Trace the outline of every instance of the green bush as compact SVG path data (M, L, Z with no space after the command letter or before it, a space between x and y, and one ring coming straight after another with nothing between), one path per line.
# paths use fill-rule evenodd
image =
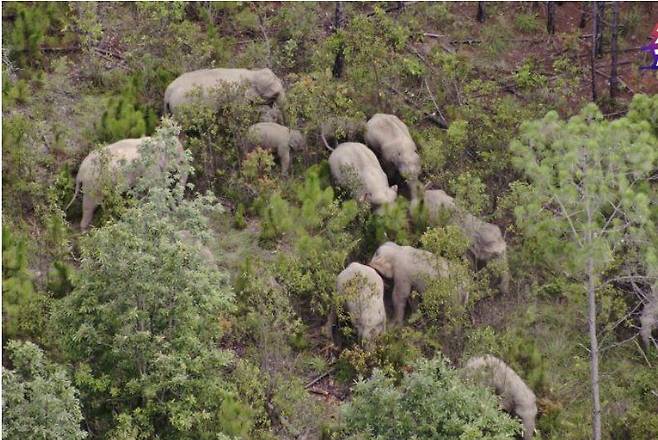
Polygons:
M222 210L207 196L184 201L181 185L170 190L171 178L155 181L153 176L146 176L137 186L137 192L148 188L139 205L128 210L121 220L96 229L81 240L82 264L74 291L58 302L54 311L53 327L61 349L68 360L78 365L75 381L81 391L88 423L95 433L116 437L132 431L139 438L216 438L216 434L245 435L251 425L252 412L241 401L225 372L234 359L231 351L217 348L222 332L221 322L233 309L233 294L226 275L202 257L198 246L178 239L178 231L185 229L198 238L207 234L207 216ZM176 132L166 128L157 135L172 140ZM142 154L144 160L155 160L146 150Z
M498 409L498 401L492 394L484 389L465 384L441 356L431 360L421 360L414 364L410 373L406 373L398 386L377 369L370 379L356 384L352 401L342 407L343 419L340 430L334 438L356 439L361 438L394 439L412 438L433 439L455 438L484 439L512 439L519 431L519 424Z
M261 211L262 225L261 239L271 239L282 238L293 248L293 252L282 254L277 263L276 277L292 294L310 303L312 309L322 315L326 314L330 305L334 303L335 277L344 268L348 255L359 245L355 237L356 224L361 213L356 202L352 200L341 203L335 199L332 187L322 187L319 168L315 167L307 172L305 180L298 185L293 203L287 201L277 193L273 194L268 203Z
M85 439L88 434L80 428L83 419L76 389L72 385L65 369L61 366L50 362L40 348L31 342L9 341L4 354L10 361L13 369L3 368L2 377L3 394L2 403L2 437L9 440L32 438L51 440L76 439Z
M215 107L208 106L205 102L195 101L182 107L176 117L187 136L186 144L192 152L195 160L194 166L197 177L197 185L200 190L213 189L216 194L247 202L251 195L245 193L238 179L238 171L241 142L248 128L258 120L258 110L244 96L244 86L222 85L208 92ZM196 98L201 100L201 91L197 90Z
M37 292L33 280L33 276L29 269L27 258L27 239L12 232L8 225L3 224L2 231L2 295L3 339L29 337L39 338L42 334L46 325L49 305L48 298Z

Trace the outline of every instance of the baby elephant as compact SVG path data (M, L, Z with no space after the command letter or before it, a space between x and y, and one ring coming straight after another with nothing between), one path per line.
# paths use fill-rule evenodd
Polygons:
M164 153L153 169L147 170L134 166L133 162L141 158L140 148L144 142L151 139L149 136L137 139L125 139L91 152L81 163L76 179L75 192L73 198L66 208L67 210L73 202L81 190L83 194L83 200L82 205L83 215L80 225L81 230L86 230L93 219L94 210L103 202L103 164L106 159L106 172L112 183L118 187L119 191L123 192L134 186L138 178L144 175L147 171L154 172L164 172L169 165ZM177 163L185 163L185 152L181 143L176 139ZM187 176L183 175L180 183L185 184Z
M366 343L382 333L386 327L386 315L383 297L384 293L383 280L375 270L365 265L353 262L338 275L336 288L338 296L345 299L345 304L353 325L356 329L360 339ZM331 312L326 328L331 328L335 320L335 312Z
M413 200L417 197L418 179L421 169L421 161L414 142L407 127L397 116L389 114L375 114L367 123L365 138L366 144L382 157L385 161L393 166L407 182Z
M523 440L530 440L534 433L537 410L535 394L517 374L503 361L491 355L486 355L481 357L476 357L469 360L464 369L467 376L475 379L481 384L491 388L502 398L501 404L504 410L519 417L523 425Z
M449 269L447 261L426 251L407 246L401 246L391 242L387 242L379 247L368 264L384 277L394 281L394 288L392 297L394 308L394 323L399 324L403 323L406 305L411 293L412 289L422 294L427 287L429 281L438 277L448 277Z
M374 153L364 145L360 143L349 142L340 144L330 155L329 162L331 173L337 184L346 189L350 190L352 194L357 200L366 201L375 206L379 206L394 202L397 196L397 185L389 187L387 177L380 165Z
M268 150L276 152L280 160L283 176L287 175L290 164L290 149L297 151L304 149L306 145L305 139L299 130L292 130L286 127L273 122L261 122L251 126L248 130L243 145L243 153L245 154L254 150L259 147Z
M478 263L486 263L496 258L504 264L499 287L502 293L507 293L509 289L509 271L507 266L506 243L498 226L483 221L459 208L455 203L453 198L441 190L426 190L423 196L424 205L429 215L429 222L435 225L439 223L442 210L450 214L453 219L469 239L469 251L473 260L474 266L478 267Z

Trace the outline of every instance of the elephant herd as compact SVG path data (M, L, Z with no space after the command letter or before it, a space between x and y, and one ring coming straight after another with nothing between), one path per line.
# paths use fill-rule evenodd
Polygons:
M340 117L330 118L321 124L320 137L330 151L329 165L334 182L348 191L357 200L367 202L377 209L394 202L399 194L397 185L389 186L389 175L399 176L411 197L410 209L416 209L421 203L427 213L431 224L437 225L445 211L469 240L468 256L476 267L495 259L504 263L499 288L504 294L509 287L505 241L498 226L483 221L465 211L445 192L437 189L425 190L419 180L421 161L414 141L406 125L395 115L378 113L366 122ZM407 302L413 290L422 294L431 280L449 277L450 267L447 261L424 250L387 241L379 247L367 265L352 261L337 277L336 288L339 298L344 298L346 308L359 337L367 343L387 329L387 318L384 303L384 278L392 280L393 324L399 325L403 323ZM260 109L260 121L247 129L241 148L243 155L259 147L272 151L278 156L282 173L287 176L291 161L290 153L306 149L306 141L301 132L280 124L285 122L285 92L282 81L269 69L218 68L199 70L183 74L170 83L164 94L164 113L175 116L186 105L214 105L212 90L223 84L244 86L246 98ZM164 170L167 164L161 160L150 170L127 165L140 157L140 145L149 138L121 140L91 153L81 163L77 177L73 202L79 193L83 195L81 229L85 230L91 223L94 211L103 200L100 182L104 164L121 191L133 186L141 173ZM503 409L522 418L525 440L532 438L537 410L534 394L517 374L501 360L490 355L471 359L463 369L469 375L478 375L481 381L501 395ZM642 325L655 326L658 309L655 305L648 309ZM457 300L464 302L468 301L468 291L455 292ZM177 142L178 159L185 160L183 145ZM328 324L336 317L333 311Z

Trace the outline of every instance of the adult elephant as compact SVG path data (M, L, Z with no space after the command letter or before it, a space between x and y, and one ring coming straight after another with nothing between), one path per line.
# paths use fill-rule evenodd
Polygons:
M169 146L159 143L156 138L145 137L133 139L124 139L91 152L81 163L76 179L75 192L73 198L66 208L68 209L81 191L83 195L82 206L83 214L80 225L81 230L86 230L92 221L95 209L103 203L103 184L109 184L115 187L119 192L123 192L133 187L139 178L149 173L163 173L172 168L174 162L181 164L186 161L184 146L176 138L173 147L175 151L170 152L166 150ZM155 163L150 164L146 167L140 162L142 158L142 147L148 141L155 152ZM185 185L187 178L187 173L180 176L181 183Z
M280 109L284 109L285 101L285 93L282 81L269 69L218 68L214 69L203 69L185 73L176 78L166 89L164 100L164 114L176 114L181 106L195 102L198 96L194 93L196 89L200 89L202 101L212 105L212 90L222 84L233 85L246 85L246 90L245 94L248 99L257 103L271 105L276 104Z

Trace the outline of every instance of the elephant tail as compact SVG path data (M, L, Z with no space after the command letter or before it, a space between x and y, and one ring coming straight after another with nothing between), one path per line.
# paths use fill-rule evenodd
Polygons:
M320 136L325 146L328 150L333 152L334 150L334 149L330 147L324 135L321 131Z
M77 197L80 191L81 183L76 177L76 182L75 189L73 197L69 203L64 210L67 211L73 203Z

